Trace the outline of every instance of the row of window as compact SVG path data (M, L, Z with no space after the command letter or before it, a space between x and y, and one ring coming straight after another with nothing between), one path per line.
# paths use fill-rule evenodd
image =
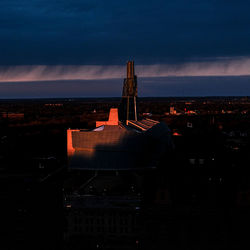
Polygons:
M74 229L74 233L79 233L83 232L88 233L119 233L126 234L132 231L130 227L130 229L127 227L107 227L109 228L101 227L97 227L87 226L84 228L80 226L76 225L75 225Z
M104 218L97 217L97 218L92 217L88 218L83 218L79 216L75 216L74 219L74 223L77 224L81 224L83 223L87 225L91 225L95 224L99 225L100 224L104 225L106 224L110 225L115 224L119 224L124 225L133 224L135 223L135 219L132 217L118 218L114 217Z

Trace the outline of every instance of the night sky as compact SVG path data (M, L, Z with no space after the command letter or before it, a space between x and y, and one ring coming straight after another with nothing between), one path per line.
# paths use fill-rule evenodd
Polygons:
M167 0L142 1L66 0L0 0L0 98L66 97L91 97L120 96L125 75L125 65L128 60L134 60L138 78L139 96L175 96L250 95L250 0Z

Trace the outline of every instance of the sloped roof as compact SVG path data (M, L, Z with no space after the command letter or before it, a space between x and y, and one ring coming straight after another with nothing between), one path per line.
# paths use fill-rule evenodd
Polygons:
M162 144L167 145L167 142L170 138L170 133L168 133L169 129L167 127L161 128L163 125L158 128L153 129L154 126L148 127L148 131L146 132L133 128L129 128L129 126L117 125L118 126L103 125L103 126L90 131L82 130L69 131L71 134L73 152L69 158L69 167L73 169L109 170L116 170L135 169L149 167L155 167L158 156L164 148ZM158 138L157 131L161 130L160 134L165 134L168 136ZM155 126L160 123L156 122Z
M129 120L127 121L128 125L129 126L130 126L142 131L146 131L154 126L160 122L149 119L144 119L142 120Z
M118 151L140 151L140 148L137 148L135 144L142 143L140 142L143 138L140 133L137 133L120 126L116 126L104 125L104 129L100 131L93 130L89 131L72 131L72 138L73 146L76 150L89 149L95 149L107 151L113 150Z
M136 168L141 167L141 157L143 157L143 154L145 142L145 137L140 133L118 126L114 126L104 125L104 129L100 131L72 131L72 145L74 149L74 153L70 159L70 167L80 169L102 169L106 170Z

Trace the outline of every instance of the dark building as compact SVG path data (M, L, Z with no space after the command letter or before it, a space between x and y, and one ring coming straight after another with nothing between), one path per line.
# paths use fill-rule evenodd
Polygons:
M65 196L65 210L67 222L67 227L65 233L65 242L74 249L80 249L84 246L88 249L104 248L102 249L117 248L123 247L123 249L132 249L136 247L136 241L138 241L140 236L140 217L142 198L140 194L141 189L138 178L135 173L124 171L118 173L109 171L102 172L98 170L98 173L93 173L93 176L83 183L79 188L72 193Z
M61 181L50 178L43 180L44 178L36 173L1 173L0 178L0 185L1 189L0 196L2 204L0 210L1 227L0 231L1 235L1 249L37 249L41 250L48 249L54 250L61 249L63 237L63 197Z

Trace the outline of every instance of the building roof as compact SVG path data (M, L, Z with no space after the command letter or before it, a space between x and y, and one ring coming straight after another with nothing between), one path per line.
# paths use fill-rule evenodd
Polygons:
M66 201L65 203L66 207L76 209L80 208L81 209L85 208L88 209L98 208L99 209L111 208L116 209L123 209L127 211L129 209L137 210L140 209L141 200L139 197L135 196L123 196L125 197L117 196L102 196L82 195L72 195L66 197Z
M68 130L68 145L69 167L73 169L106 170L124 170L131 169L152 168L156 167L159 156L169 143L170 139L170 132L167 126L158 122L145 120L140 122L134 121L129 122L128 125L103 125L92 130Z
M145 145L145 139L142 134L125 128L121 126L116 126L104 125L102 130L82 131L72 131L72 145L74 152L72 156L69 161L71 168L84 169L101 169L105 170L122 169L127 169L131 168L142 167L140 163L141 162L140 157L142 157L144 145Z
M156 121L155 121L151 119L146 119L148 118L141 120L128 120L127 122L128 126L133 127L137 129L142 131L146 131L154 126L160 122Z

